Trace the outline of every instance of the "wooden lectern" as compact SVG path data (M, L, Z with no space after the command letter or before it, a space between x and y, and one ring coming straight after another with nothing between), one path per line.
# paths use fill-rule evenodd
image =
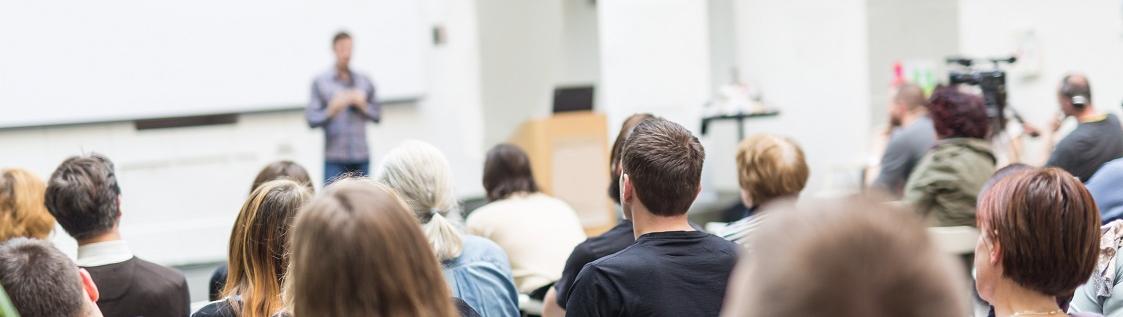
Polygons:
M609 182L609 150L607 142L607 118L602 114L586 111L559 113L547 118L531 120L522 124L511 138L510 142L523 148L530 158L533 172L541 190L568 203L576 210L586 232L589 236L600 234L615 225L616 217L614 208L607 194Z

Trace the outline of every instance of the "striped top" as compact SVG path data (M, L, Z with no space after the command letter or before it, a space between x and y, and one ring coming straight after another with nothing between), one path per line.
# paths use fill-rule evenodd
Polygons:
M765 213L758 212L745 218L731 223L724 228L719 236L729 241L731 241L750 249L752 248L748 245L753 233L757 231L769 216Z

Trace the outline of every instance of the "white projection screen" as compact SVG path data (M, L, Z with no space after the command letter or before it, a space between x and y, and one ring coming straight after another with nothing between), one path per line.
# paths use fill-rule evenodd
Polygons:
M312 77L330 68L334 60L330 47L331 37L339 30L349 31L354 37L352 68L370 75L376 84L380 100L398 100L422 97L425 87L427 31L418 2L407 0L205 0L183 1L122 0L94 1L70 0L0 0L0 128L127 120L178 116L294 109L307 104Z

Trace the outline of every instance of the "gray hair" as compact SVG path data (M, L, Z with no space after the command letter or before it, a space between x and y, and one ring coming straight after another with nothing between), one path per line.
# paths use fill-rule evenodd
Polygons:
M439 260L445 261L458 257L462 251L462 237L458 226L462 219L459 204L454 196L449 163L441 151L429 144L419 141L411 140L405 142L388 153L374 175L376 180L394 189L404 200L422 225L423 230Z

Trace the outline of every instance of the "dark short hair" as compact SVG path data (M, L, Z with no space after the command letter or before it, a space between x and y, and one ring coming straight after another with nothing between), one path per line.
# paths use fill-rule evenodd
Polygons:
M74 238L80 240L106 232L114 227L120 214L118 202L118 197L121 193L115 174L113 163L106 157L96 153L82 156L72 156L61 163L51 175L46 192L45 201L48 210L60 225Z
M620 204L620 188L619 179L620 173L616 168L619 163L622 150L625 142L636 125L647 119L654 118L653 114L645 113L638 113L630 116L624 121L611 149L610 156L610 164L609 168L610 174L610 185L608 189L609 196L616 204Z
M77 267L71 260L46 241L19 237L0 243L0 283L18 312L24 316L79 316L85 309L84 294Z
M662 216L684 215L694 201L700 187L701 172L705 155L704 149L697 138L679 124L658 117L645 120L637 125L625 142L621 158L624 172L628 176L638 198L651 213Z
M955 86L947 86L936 89L929 102L930 115L938 137L942 139L951 138L986 138L989 131L989 123L985 106L981 97L959 91Z
M282 160L271 163L265 167L258 173L253 182L251 189L251 193L263 184L270 181L282 179L286 179L294 181L306 187L310 192L314 192L314 190L311 179L306 169L300 165L294 162L286 160Z
M538 186L534 179L529 157L521 148L515 145L506 143L497 145L488 151L483 173L483 184L487 193L488 201L494 201L504 199L515 193L534 193L539 191Z
M1032 168L1004 177L982 195L978 210L978 227L986 239L999 242L1004 275L1020 285L1049 296L1068 296L1077 287L1086 282L1093 271L1097 262L1100 237L1100 213L1092 197L1080 180L1059 168Z
M350 34L348 32L344 31L339 31L333 36L332 40L332 44L333 46L340 41L347 39L351 39L352 38Z

